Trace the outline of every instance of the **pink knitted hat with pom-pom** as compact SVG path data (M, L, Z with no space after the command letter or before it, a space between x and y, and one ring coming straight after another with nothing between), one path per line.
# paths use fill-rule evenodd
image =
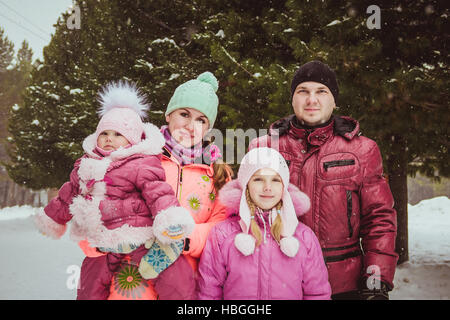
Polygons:
M124 136L133 146L142 140L143 132L144 132L142 118L144 118L149 107L145 102L145 97L139 91L133 83L122 82L113 82L106 85L99 94L99 101L101 106L98 112L101 118L96 129L96 139L104 130L113 130L118 132Z

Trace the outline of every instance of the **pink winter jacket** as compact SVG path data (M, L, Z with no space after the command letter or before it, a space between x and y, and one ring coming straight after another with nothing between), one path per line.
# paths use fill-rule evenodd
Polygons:
M242 231L237 213L242 192L236 179L223 187L218 198L227 206L228 219L216 225L211 231L199 265L198 298L205 300L221 299L228 300L275 300L279 299L292 300L323 300L330 299L331 289L328 279L328 274L318 240L310 228L300 222L293 236L299 240L300 245L298 253L292 258L282 253L278 244L268 232L266 243L262 242L252 255L245 256L234 246L235 236ZM304 198L297 193L301 192L294 186L290 184L289 191L297 213L302 214L305 210Z
M179 217L181 222L186 215L190 217L186 209L180 207L172 189L165 181L165 174L161 164L161 152L165 142L158 128L151 124L147 123L144 130L146 138L139 143L128 148L120 149L113 152L107 157L102 157L93 152L96 144L95 135L91 135L84 140L83 147L86 154L76 161L69 181L62 186L58 194L44 209L45 213L39 214L35 219L38 228L44 233L57 239L64 233L67 223L72 219L71 235L74 240L87 240L92 247L98 247L118 249L124 244L141 245L154 236L156 226L152 226L153 221L157 214L172 215Z

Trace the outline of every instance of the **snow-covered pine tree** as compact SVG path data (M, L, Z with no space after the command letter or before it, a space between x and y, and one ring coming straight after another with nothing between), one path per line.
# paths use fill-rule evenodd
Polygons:
M7 134L6 130L9 105L12 102L9 94L10 88L11 69L14 56L14 46L12 42L8 39L3 29L0 27L0 118L0 137L2 146L4 143L3 139L4 140ZM3 146L0 147L0 158L3 159L5 155L5 151L3 150Z
M159 125L164 121L162 114L176 86L206 70L211 65L204 52L191 42L192 35L201 25L202 10L192 1L126 1L114 2L102 0L96 2L76 1L81 13L80 29L69 29L66 23L72 13L63 13L56 25L56 31L48 46L44 48L44 60L35 67L31 75L31 81L25 92L23 104L15 106L12 112L9 129L13 147L10 151L11 160L7 167L10 176L18 183L34 189L47 188L59 188L68 178L74 162L82 154L81 141L95 130L98 120L96 95L99 89L109 81L124 79L134 81L148 94L148 99L152 106L148 119Z
M28 42L24 40L14 59L13 44L8 42L7 38L2 36L0 47L2 59L3 60L0 64L4 66L0 73L0 161L4 161L7 160L6 149L9 144L7 139L8 133L7 129L9 114L12 107L22 101L22 95L24 90L27 85L29 79L29 75L32 67L32 51L29 47Z

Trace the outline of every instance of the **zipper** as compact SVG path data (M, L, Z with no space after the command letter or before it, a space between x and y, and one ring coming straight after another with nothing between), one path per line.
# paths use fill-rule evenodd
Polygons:
M179 185L179 183L178 183L180 179L180 168L177 163L177 183L175 196L178 197Z
M349 231L349 237L351 238L353 235L353 229L351 224L352 208L352 191L348 190L346 190L347 208L347 219Z
M322 163L325 170L326 171L331 167L344 166L353 165L355 164L355 160L353 159L349 159L345 160L336 160Z
M181 201L182 183L182 177L183 169L184 168L180 167L179 176L179 201Z
M258 289L257 296L258 300L261 300L261 290L262 292L261 283L262 279L261 272L261 263L262 257L261 259L262 252L261 248L259 248L258 263Z

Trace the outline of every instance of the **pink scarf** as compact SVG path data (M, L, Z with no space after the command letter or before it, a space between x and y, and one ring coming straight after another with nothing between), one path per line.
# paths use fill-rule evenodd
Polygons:
M217 159L222 157L220 150L216 145L211 144L203 148L201 143L189 148L183 146L176 141L171 135L167 125L161 127L161 132L162 132L166 142L165 146L168 150L180 163L182 165L205 162L209 164L215 162Z

